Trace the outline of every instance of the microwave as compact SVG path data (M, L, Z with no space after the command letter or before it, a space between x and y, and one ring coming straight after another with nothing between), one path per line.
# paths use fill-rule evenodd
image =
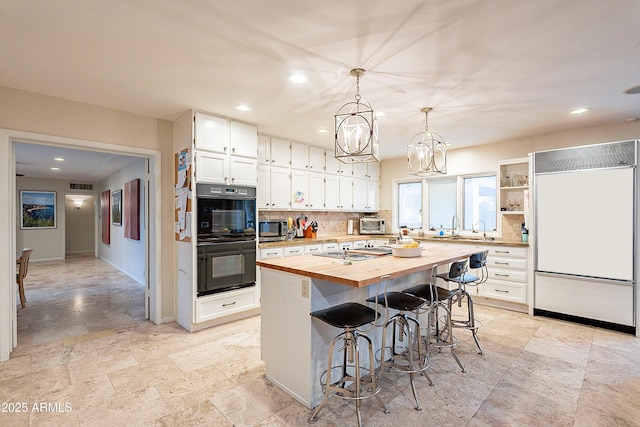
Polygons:
M373 217L364 217L360 219L360 224L359 233L363 235L374 234L386 234L385 220L381 218Z
M264 220L258 222L258 230L259 242L266 242L281 241L286 240L287 236L287 221Z

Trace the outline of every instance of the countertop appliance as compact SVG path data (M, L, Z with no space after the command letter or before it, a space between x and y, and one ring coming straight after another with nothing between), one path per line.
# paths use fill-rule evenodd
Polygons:
M386 232L385 219L380 218L376 217L361 217L360 220L360 225L359 232L361 235L378 234L384 235Z
M197 233L197 297L246 287L255 286L256 276L256 187L249 187L196 183Z
M258 222L258 230L259 242L264 242L283 241L287 239L288 228L287 221L265 220Z
M635 333L636 322L635 287L637 282L638 202L638 141L634 140L533 153L534 224L534 313L596 323L609 328Z

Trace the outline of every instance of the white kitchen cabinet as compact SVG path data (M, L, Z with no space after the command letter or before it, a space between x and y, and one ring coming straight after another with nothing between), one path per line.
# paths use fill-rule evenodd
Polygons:
M196 151L195 168L194 166L195 181L203 183L228 184L229 178L229 166L228 155L211 153L210 152Z
M291 159L291 141L285 140L271 137L271 166L286 167L286 168L290 167Z
M195 114L195 148L199 150L206 150L212 152L228 154L229 148L229 123L226 119L208 114L197 112Z
M257 132L257 127L248 124L232 121L229 122L229 138L231 150L230 153L232 155L246 157L254 159L257 159L257 147L258 143Z
M366 178L353 178L353 198L352 203L354 211L365 211L369 209L368 202L368 183Z
M291 168L296 169L304 170L308 170L309 149L309 145L296 142L291 142Z
M308 209L315 210L325 210L325 189L324 174L317 172L310 172L308 175Z
M309 189L308 188L308 175L307 171L291 169L291 209L306 209L308 206Z
M311 254L320 253L323 251L322 244L314 244L312 245L305 245L304 248L304 253L307 254Z
M369 178L367 181L367 210L376 212L380 210L380 181Z
M353 248L356 249L363 249L366 247L367 241L365 240L356 240L358 241L353 241Z
M239 157L232 157L222 154L211 153L203 151L196 151L195 172L195 181L201 183L228 184L252 186L256 186L257 180L257 165L255 159L251 159Z
M354 163L352 166L353 173L353 177L356 178L366 179L368 176L368 163L364 163L360 162L362 163Z
M265 165L259 164L257 167L257 190L256 188L257 196L257 206L259 210L270 209L271 205L270 192L270 168Z
M488 298L522 304L527 304L527 265L528 247L488 246L489 251L487 259L487 263L489 278L484 284L479 286L478 295Z
M325 149L321 148L322 147L309 146L309 172L321 173L325 171Z
M264 259L279 258L283 257L283 247L279 247L275 248L268 248L260 249L260 259Z
M197 298L195 305L195 323L199 323L213 320L259 307L259 297L254 289L248 289L230 291L204 297Z
M283 252L283 256L286 257L297 256L304 255L305 250L303 246L285 246Z
M258 135L257 155L258 165L270 165L271 155L271 144L270 137L266 135Z
M278 209L287 210L291 208L291 182L290 171L288 168L270 167L270 199L271 209L277 210Z
M340 183L338 175L333 175L325 174L325 210L340 210Z
M379 180L380 178L380 163L378 162L369 162L371 163L367 163L367 178L371 180Z
M339 208L342 210L349 210L353 209L353 180L351 176L339 176L339 202L340 200Z
M334 150L325 150L325 173L333 175L339 175L342 168L342 162L341 162L335 158L335 154Z
M353 249L353 242L339 242L338 244L338 248L339 250L350 249L348 250Z
M229 162L229 169L230 183L236 185L253 186L257 186L257 163L256 159L230 156L228 160Z
M323 252L334 251L338 250L338 243L332 242L330 243L324 243L322 244L322 248Z

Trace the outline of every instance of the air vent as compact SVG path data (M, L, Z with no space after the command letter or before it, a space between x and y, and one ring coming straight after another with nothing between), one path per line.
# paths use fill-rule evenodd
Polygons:
M534 153L535 167L535 174L595 169L617 167L636 166L636 142L632 140L630 141L600 144Z
M86 184L70 183L70 189L79 190L92 190L94 189L94 185L92 184Z

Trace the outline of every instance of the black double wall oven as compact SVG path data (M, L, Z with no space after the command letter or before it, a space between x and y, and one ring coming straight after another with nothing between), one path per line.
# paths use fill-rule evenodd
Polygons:
M256 276L256 187L249 187L196 183L197 223L197 297L247 287L255 286Z

